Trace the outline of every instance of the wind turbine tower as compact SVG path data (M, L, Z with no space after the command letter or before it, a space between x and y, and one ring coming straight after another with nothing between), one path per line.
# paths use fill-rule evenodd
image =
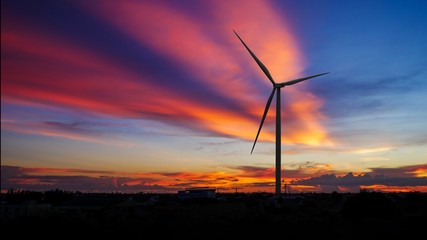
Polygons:
M276 98L276 158L275 167L276 173L275 188L275 192L278 197L281 193L281 105L280 90L286 86L289 86L306 80L324 75L330 73L328 72L319 74L292 80L280 83L276 83L273 79L270 73L266 67L256 56L249 48L237 33L237 32L233 30L236 35L247 50L270 81L272 83L273 87L272 91L267 102L255 140L252 148L251 153L252 154L264 122L272 100L275 93L277 93Z

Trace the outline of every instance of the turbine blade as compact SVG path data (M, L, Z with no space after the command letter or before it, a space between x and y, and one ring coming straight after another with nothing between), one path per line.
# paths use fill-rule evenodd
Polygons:
M233 31L251 55L262 70L274 86L275 84L275 83L270 73L267 68L256 56L249 48L245 43L240 37L237 33L237 32L233 30Z
M300 78L288 81L280 84L280 85L285 86L287 86L295 84L300 82L303 81L313 78L321 76L330 73L328 72L324 73L315 75L302 78Z
M251 153L252 154L258 138L264 122L270 106L272 101L272 99L274 95L277 88L274 87L272 93L271 93L269 98L266 104L266 106L263 115L258 131L252 148Z

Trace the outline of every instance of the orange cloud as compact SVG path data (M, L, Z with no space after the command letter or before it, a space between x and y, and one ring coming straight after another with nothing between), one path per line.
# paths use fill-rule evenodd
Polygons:
M417 168L413 171L410 173L412 173L417 177L427 177L427 167L421 167Z
M303 61L294 37L280 16L269 3L261 1L248 1L243 4L235 2L214 1L205 3L213 14L222 13L211 21L200 19L160 2L122 1L82 3L83 8L98 16L141 45L170 60L181 70L191 76L200 91L212 91L217 98L213 99L194 97L185 90L177 89L171 84L163 85L151 77L126 66L113 57L88 48L85 44L72 41L65 36L58 35L25 19L8 14L8 23L13 23L2 28L1 40L2 56L2 101L34 106L55 107L108 115L116 117L150 119L217 135L253 140L260 121L268 91L260 102L261 88L268 82L232 33L233 28L239 30L257 54L269 67L278 82L301 74ZM285 107L285 117L296 123L292 128L284 127L284 140L289 143L317 144L326 142L327 134L318 122L323 118L319 111L322 102L313 95L293 88L288 94L297 100ZM26 133L57 137L63 137L80 141L100 141L94 136L48 129L26 129L8 128ZM274 131L266 126L260 137L264 141L274 141ZM238 3L242 12L256 12L263 17L248 16L242 20L240 11L230 11ZM251 81L249 77L258 75L261 79L257 82ZM269 25L268 30L261 26ZM218 100L225 104L218 104Z
M213 1L209 4L214 8L213 13L218 20L218 26L222 31L227 32L234 28L243 38L261 60L268 68L276 82L283 82L302 73L304 60L299 50L299 47L294 35L284 19L281 17L281 13L277 12L273 4L267 1L257 1L252 0L248 1ZM269 83L264 74L259 68L237 40L234 34L228 34L228 40L238 47L238 58L254 72L258 75L260 82Z
M206 186L218 188L223 191L258 192L256 191L274 192L274 168L268 168L244 166L230 168L234 171L226 172L219 171L213 172L122 172L58 168L30 168L7 166L1 166L2 190L9 188L21 189L58 188L71 190L122 191L128 191L133 192L146 190L168 192L175 192L179 189L190 187L202 187ZM301 170L286 170L285 173L292 175L293 181L289 179L283 179L283 186L287 185L292 192L328 192L337 190L342 191L359 191L360 188L387 192L403 192L416 191L427 192L426 178L374 178L367 176L349 174L344 177L337 177L333 175L325 175L315 178L306 178L309 174Z
M148 45L160 53L173 59L187 71L226 97L236 99L241 105L244 99L246 109L259 121L265 103L249 96L251 92L258 92L247 79L250 75L244 73L249 69L259 77L261 82L268 83L263 74L245 51L230 30L235 28L243 33L244 38L268 67L278 83L300 75L302 71L303 60L296 41L289 28L271 4L265 1L245 1L244 3L237 1L209 1L208 5L217 21L211 26L163 3L129 1L125 2L110 2L106 4L84 4L85 8L97 13L100 17L113 23L118 29L135 38L143 45ZM322 143L331 143L326 132L319 121L325 118L320 112L322 101L313 94L304 92L298 88L286 92L294 101L287 108L286 115L290 118L297 119L297 127L285 128L285 134L284 141L288 143L301 143L315 145ZM260 122L247 121L233 113L211 112L206 114L206 110L196 116L208 121L204 121L205 126L221 133L251 140L254 138L254 134L246 129L256 129ZM265 129L259 138L263 140L274 141L274 133ZM209 33L206 28L218 35Z
M322 190L323 189L319 186L305 185L291 185L290 187L292 192L321 192Z
M352 151L353 153L364 154L371 153L384 152L389 151L394 149L390 147L379 147L381 148L377 148L361 149Z
M146 81L142 84L138 83L137 76L122 69L81 49L76 49L65 41L56 42L46 34L41 35L37 34L29 36L22 32L18 33L4 32L2 36L2 47L11 47L7 49L28 54L46 55L49 61L63 61L69 66L81 68L93 68L97 74L88 74L77 76L62 70L60 71L52 70L45 72L43 67L32 63L24 66L23 72L21 63L12 61L3 61L2 65L7 70L2 72L2 91L4 98L13 100L20 99L19 103L26 103L36 101L51 105L51 104L72 107L103 113L133 117L145 114L149 117L152 113L164 118L170 118L193 119L195 123L199 122L200 127L213 132L229 136L235 136L250 138L246 130L250 128L254 129L258 126L256 122L227 109L208 108L201 104L166 88L161 88L150 83L156 81ZM78 140L85 140L83 136L78 136L71 134L62 134L45 131L38 131L44 135L61 136ZM95 88L97 92L102 92L102 98L92 94ZM143 96L132 94L134 92L144 92ZM159 95L170 96L167 98L158 98ZM93 63L85 66L85 61ZM121 95L113 94L118 91ZM38 132L31 129L31 133ZM109 84L100 84L107 81ZM11 79L23 79L19 81Z
M377 184L378 185L373 185L361 186L360 185L361 189L365 189L374 191L389 192L417 192L415 191L422 192L427 192L427 186L393 186Z

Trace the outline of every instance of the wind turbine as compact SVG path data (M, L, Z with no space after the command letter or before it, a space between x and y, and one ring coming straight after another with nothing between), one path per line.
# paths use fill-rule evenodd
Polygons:
M249 48L237 33L234 29L233 31L250 54L273 85L273 89L268 99L258 131L252 148L251 153L252 154L265 119L274 95L277 91L276 100L276 161L275 165L276 171L275 191L276 195L280 195L281 191L281 107L280 90L286 86L289 86L306 80L324 75L330 73L328 72L319 74L292 80L280 83L276 83L273 79L270 73L266 67L256 56Z

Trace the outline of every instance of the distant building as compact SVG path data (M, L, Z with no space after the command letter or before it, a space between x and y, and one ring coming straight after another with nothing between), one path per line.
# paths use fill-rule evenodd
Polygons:
M183 191L178 191L178 198L182 200L186 199L203 198L215 198L215 194L216 190L215 188L205 187L196 187L194 188L188 188Z

